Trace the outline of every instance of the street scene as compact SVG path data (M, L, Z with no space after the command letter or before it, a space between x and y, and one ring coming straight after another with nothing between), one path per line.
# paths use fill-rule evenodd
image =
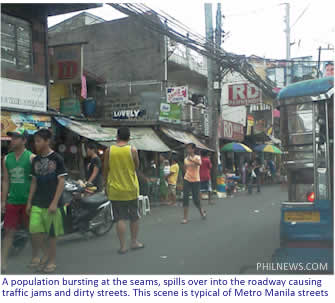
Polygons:
M317 0L305 5L292 0L288 3L271 2L265 7L246 7L243 13L234 3L195 3L193 16L168 4L104 3L1 4L1 274L248 274L333 274L333 148L334 46L330 35L335 29L327 18L308 36L302 28L312 23L320 10ZM243 43L238 20L256 20L261 28L272 18L275 25L272 33L262 33Z

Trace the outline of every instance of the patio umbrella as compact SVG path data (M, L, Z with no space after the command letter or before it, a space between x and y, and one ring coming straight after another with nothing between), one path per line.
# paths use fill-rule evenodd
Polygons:
M234 143L229 143L225 145L224 146L221 150L223 152L252 152L252 150L247 146L241 143L232 142Z
M254 151L261 152L265 152L277 154L282 154L282 151L280 149L273 145L267 144L260 144L262 145L257 145L254 149Z

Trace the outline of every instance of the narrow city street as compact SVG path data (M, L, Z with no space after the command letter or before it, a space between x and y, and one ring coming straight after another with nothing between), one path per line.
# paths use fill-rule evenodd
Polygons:
M269 262L274 251L279 245L280 202L285 200L287 195L279 186L267 186L262 188L262 194L255 193L250 196L245 193L239 193L232 198L216 200L216 205L210 206L205 205L208 210L208 217L206 221L202 220L194 207L191 208L189 225L181 225L182 207L156 207L152 209L152 213L142 219L139 239L146 245L145 249L137 251L130 251L125 255L117 255L118 243L115 228L106 236L99 238L92 237L88 240L79 235L65 237L59 241L58 250L58 263L57 274L237 274L241 273L256 274L256 262ZM28 274L32 273L26 266L30 260L30 243L19 256L10 258L8 269L8 274Z

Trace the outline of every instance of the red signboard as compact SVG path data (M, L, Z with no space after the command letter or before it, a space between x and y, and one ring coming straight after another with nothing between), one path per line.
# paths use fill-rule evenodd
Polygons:
M79 43L78 45L71 45L55 46L49 50L50 56L51 72L52 78L55 83L81 83L82 77L83 72L82 71L83 66L82 63L82 47Z
M257 104L261 103L262 99L262 96L261 91L258 87L251 83L240 83L238 84L232 84L228 85L228 91L229 89L228 98L228 105L231 106L243 106L251 104Z
M219 134L220 138L226 139L234 141L243 141L244 139L244 128L242 124L239 124L234 122L222 120L219 124Z

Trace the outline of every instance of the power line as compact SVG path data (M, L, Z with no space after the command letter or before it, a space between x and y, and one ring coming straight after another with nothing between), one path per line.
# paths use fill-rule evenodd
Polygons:
M299 16L292 26L291 25L291 30L303 16L306 12L310 6L310 2Z

